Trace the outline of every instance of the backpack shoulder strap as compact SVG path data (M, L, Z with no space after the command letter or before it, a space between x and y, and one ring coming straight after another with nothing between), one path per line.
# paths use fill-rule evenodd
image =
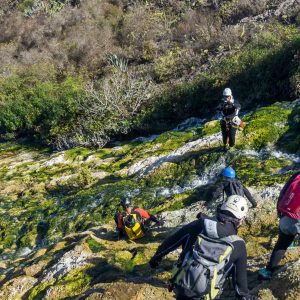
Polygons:
M240 237L236 235L230 235L232 236L228 236L220 239L226 242L231 243L238 241L243 241L244 243L244 240Z

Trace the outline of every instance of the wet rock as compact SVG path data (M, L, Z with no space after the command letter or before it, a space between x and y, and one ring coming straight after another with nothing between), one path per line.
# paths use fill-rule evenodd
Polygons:
M74 249L70 251L65 253L52 267L48 269L43 272L43 281L50 281L55 278L65 275L73 269L81 267L87 264L87 258L88 258L92 256L82 245L77 245Z
M210 147L214 144L221 143L221 133L217 133L210 136L199 139L195 141L190 142L166 155L155 157L149 157L141 161L140 161L129 167L128 172L129 176L136 174L143 176L151 173L152 172L164 163L169 162L177 162L182 160L188 155L190 155L195 152L205 148Z
M21 298L28 290L32 288L37 281L37 279L30 276L20 276L9 281L2 286L0 292L0 299L11 300L21 299Z
M65 158L65 152L59 152L59 154L56 154L52 155L51 159L43 163L42 166L47 167L51 167L58 164L66 164L70 162Z

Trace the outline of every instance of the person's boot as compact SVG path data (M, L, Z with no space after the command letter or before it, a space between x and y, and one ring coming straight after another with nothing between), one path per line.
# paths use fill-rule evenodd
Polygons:
M295 241L293 241L288 248L291 249L293 249L295 246Z
M258 272L259 278L263 280L267 280L271 279L273 275L272 271L269 270L265 268L264 269L260 269Z
M224 144L223 151L226 152L227 152L229 148L229 145L227 143L225 146Z

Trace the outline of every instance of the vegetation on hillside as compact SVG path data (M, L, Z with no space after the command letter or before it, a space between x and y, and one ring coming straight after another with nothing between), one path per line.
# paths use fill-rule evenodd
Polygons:
M147 133L162 131L189 116L206 116L212 113L224 87L230 85L245 109L264 103L291 100L299 96L300 61L299 46L299 7L292 4L283 10L280 5L284 1L249 1L245 0L203 1L141 1L133 3L125 0L113 1L16 0L3 2L0 7L0 15L6 15L1 19L0 48L0 103L1 107L0 132L2 139L26 137L59 149L81 146L103 146L113 138L130 133ZM276 10L274 16L255 19L257 15L265 13L267 9Z

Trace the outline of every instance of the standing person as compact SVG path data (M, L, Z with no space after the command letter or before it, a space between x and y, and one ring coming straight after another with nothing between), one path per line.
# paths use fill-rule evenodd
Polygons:
M182 246L182 250L177 264L178 269L171 281L172 283L171 287L175 292L177 300L185 300L216 299L222 292L222 285L228 276L232 275L237 299L244 300L257 299L257 297L249 294L247 278L247 254L244 240L237 236L237 230L245 218L248 211L247 201L242 197L237 195L229 196L225 203L218 209L215 217L209 217L203 214L196 220L184 226L164 241L159 247L149 263L151 268L157 267L164 256Z
M245 197L249 200L252 205L254 209L257 205L257 203L249 191L236 176L236 173L234 169L230 167L227 167L222 170L222 175L217 182L215 186L215 190L212 196L212 201L214 201L223 195L223 203L224 201L224 193L228 197L232 195L239 195Z
M124 211L116 213L114 219L116 224L116 228L118 235L118 240L126 234L130 240L138 239L144 236L145 233L149 227L151 222L152 221L159 225L160 221L153 215L150 215L147 211L141 208L137 207L132 208L130 199L126 198L121 198L120 204Z
M217 108L217 110L221 112L223 117L223 118L220 123L221 127L223 141L224 147L224 151L228 151L229 147L233 147L235 144L235 137L237 129L237 128L238 127L234 126L233 119L238 116L239 111L241 108L241 106L238 101L233 98L232 92L230 88L225 88L223 92L223 97L222 102Z
M259 270L259 277L262 279L268 279L272 278L273 273L277 268L280 261L284 256L287 249L291 244L294 240L296 236L300 234L300 172L297 172L290 178L284 186L280 193L277 204L277 211L280 218L279 227L279 234L277 242L274 248L269 262L266 267L266 268Z

